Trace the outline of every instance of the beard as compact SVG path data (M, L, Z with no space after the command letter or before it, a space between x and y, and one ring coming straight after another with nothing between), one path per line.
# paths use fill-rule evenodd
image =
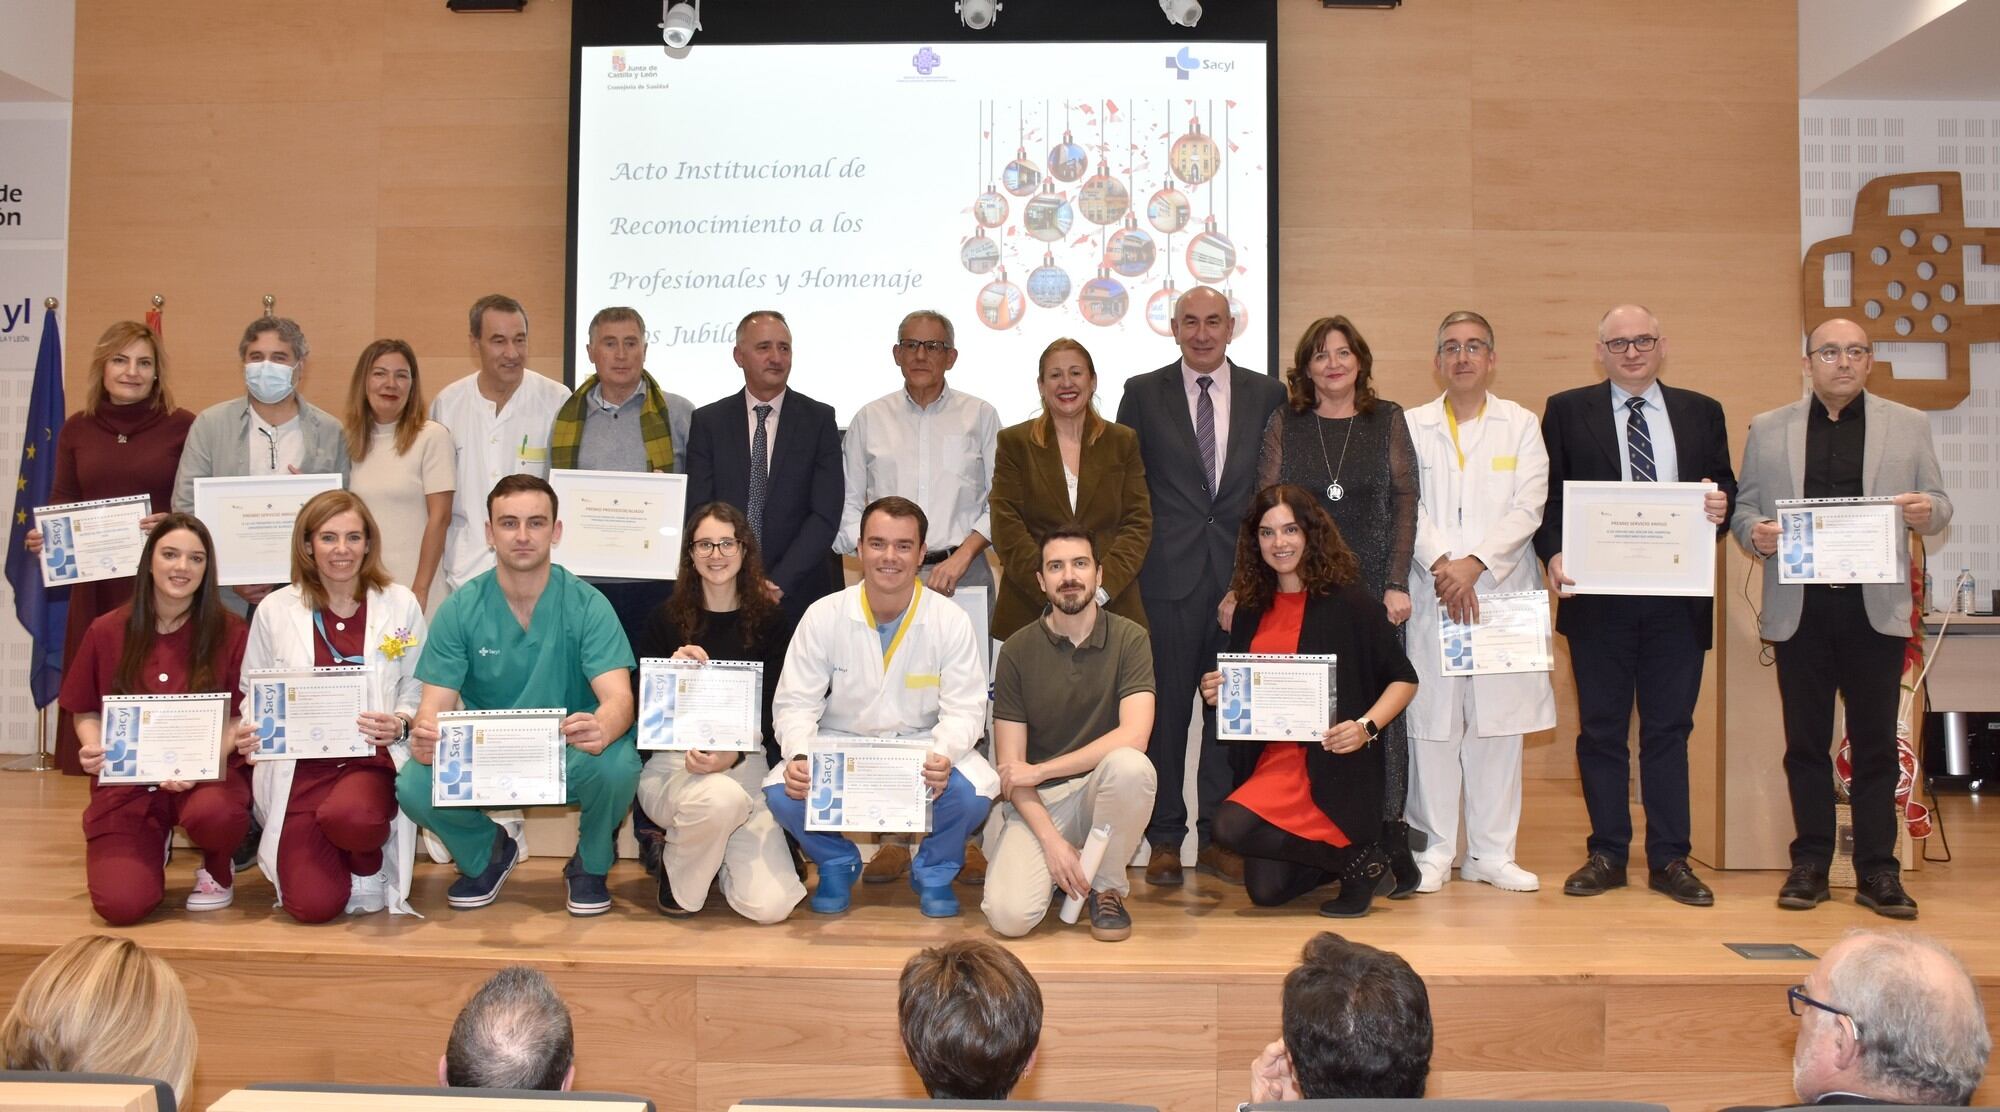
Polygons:
M1059 587L1058 594L1051 600L1051 604L1058 610L1067 615L1073 616L1078 614L1088 607L1093 600L1093 595L1079 583L1067 583ZM1074 602L1070 601L1066 593L1074 588L1078 593Z

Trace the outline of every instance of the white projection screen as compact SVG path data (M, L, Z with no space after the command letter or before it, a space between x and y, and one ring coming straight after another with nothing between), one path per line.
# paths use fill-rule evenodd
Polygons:
M1228 292L1240 326L1230 352L1240 364L1269 371L1273 301L1271 77L1267 42L1049 42L705 43L671 56L659 42L577 46L570 274L573 382L590 373L581 351L588 319L603 306L632 305L647 321L649 371L667 388L703 405L742 386L730 353L736 321L753 308L782 311L794 335L793 388L833 405L843 426L859 406L901 385L889 350L904 313L933 308L953 320L959 356L950 384L992 402L1008 424L1039 411L1034 381L1040 350L1061 335L1081 340L1099 368L1099 410L1114 412L1126 378L1177 358L1167 326L1176 294L1203 283Z

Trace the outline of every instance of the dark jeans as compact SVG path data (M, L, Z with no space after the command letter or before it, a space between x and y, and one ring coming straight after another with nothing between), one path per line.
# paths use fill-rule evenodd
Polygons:
M1149 625L1157 696L1154 721L1147 752L1158 776L1152 816L1144 836L1149 844L1181 847L1190 823L1183 794L1193 702L1201 676L1213 666L1215 655L1227 643L1214 615L1222 592L1203 587L1187 598L1172 601L1143 596ZM1232 771L1211 730L1204 730L1200 742L1195 825L1198 845L1205 846L1211 841L1209 828L1218 807L1234 786Z

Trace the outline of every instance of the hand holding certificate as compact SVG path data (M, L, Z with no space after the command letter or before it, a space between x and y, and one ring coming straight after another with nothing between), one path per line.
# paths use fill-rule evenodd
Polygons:
M257 743L250 755L257 761L332 758L365 758L379 751L361 732L357 720L366 707L371 668L364 665L306 669L248 669L251 723Z
M564 531L551 557L574 574L654 580L672 579L676 570L685 515L687 476L674 474L553 469L548 479L557 493Z
M439 806L509 807L567 803L565 742L560 728L567 711L557 708L447 712L437 715L438 742L433 760L433 804Z
M693 750L747 753L761 749L762 661L705 661L648 657L641 660L638 746L640 750Z
M822 736L808 743L807 831L927 832L930 827L930 792L922 775L929 752L929 739L914 738L896 739Z
M1906 561L1902 555L1903 510L1892 496L1845 499L1781 499L1776 502L1779 524L1778 556L1781 583L1853 584L1905 582Z
M1479 595L1479 622L1469 625L1452 621L1448 615L1440 612L1440 636L1444 676L1552 671L1553 664L1552 639L1546 590Z
M103 699L101 717L104 764L98 775L100 785L144 785L221 780L225 766L223 730L232 698L225 693L208 694L107 696Z
M1572 594L1713 596L1717 527L1708 520L1704 498L1718 487L1713 482L1609 482L1565 481L1563 488L1563 571L1575 583L1566 590Z
M36 527L44 534L41 565L43 584L48 587L135 576L145 541L141 521L151 513L149 495L143 495L47 506L35 511Z
M216 542L215 563L218 584L226 586L283 583L290 580L291 540L294 524L301 507L317 493L343 488L339 473L320 474L243 477L198 478L193 481L195 514L208 526Z
M1319 742L1335 719L1335 654L1246 654L1222 653L1217 658L1221 680L1216 699L1218 740L1225 741L1278 741Z

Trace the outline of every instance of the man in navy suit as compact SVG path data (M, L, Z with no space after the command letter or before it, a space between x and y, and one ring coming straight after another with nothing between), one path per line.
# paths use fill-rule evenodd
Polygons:
M1180 848L1189 828L1183 791L1194 692L1224 642L1215 611L1231 580L1238 531L1256 488L1256 462L1266 421L1287 396L1278 380L1236 366L1225 357L1234 326L1226 297L1211 287L1196 286L1177 300L1172 326L1182 359L1127 381L1116 419L1138 433L1153 512L1153 540L1139 578L1152 641L1158 705L1147 753L1155 767L1159 786L1146 836L1151 850L1146 880L1155 885L1183 884ZM1199 763L1196 830L1200 865L1233 882L1241 881L1241 860L1210 842L1209 822L1232 785L1231 770L1205 731Z
M727 501L745 512L760 543L769 589L795 621L809 604L841 586L831 546L839 525L844 497L840 438L833 408L787 387L792 364L792 335L781 313L760 309L747 314L737 325L733 358L743 372L746 388L694 412L687 447L687 509L690 514L709 501Z
M1719 488L1705 497L1706 516L1722 533L1736 492L1722 407L1708 396L1660 383L1668 346L1656 317L1641 305L1621 305L1604 315L1595 349L1606 380L1557 394L1548 399L1541 426L1549 458L1549 497L1534 544L1560 596L1556 628L1568 638L1579 709L1578 765L1591 826L1585 863L1564 884L1568 896L1592 896L1625 885L1632 826L1629 811L1630 721L1636 695L1649 886L1686 905L1711 906L1714 896L1686 862L1691 848L1687 743L1707 652L1713 641L1713 598L1624 595L1569 595L1563 559L1563 481L1681 482L1714 481Z

